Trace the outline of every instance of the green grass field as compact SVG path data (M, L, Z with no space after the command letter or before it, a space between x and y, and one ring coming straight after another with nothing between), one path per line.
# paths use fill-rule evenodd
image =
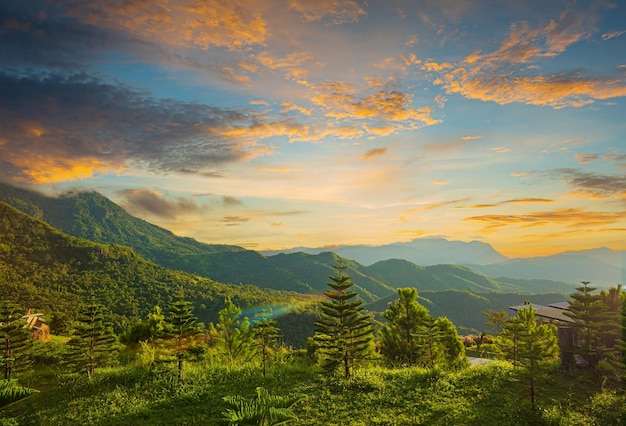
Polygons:
M21 377L20 384L39 391L29 397L0 409L0 425L219 425L227 406L223 398L229 394L253 398L256 386L263 386L273 395L303 394L307 397L293 406L292 410L299 418L292 425L553 425L620 425L626 421L625 401L623 395L607 389L607 383L584 375L571 375L561 372L558 365L549 366L536 383L537 407L532 409L528 396L528 384L521 369L514 369L507 361L455 371L445 371L416 368L390 369L373 366L358 368L352 378L328 377L299 353L286 353L264 378L258 365L246 363L231 367L210 359L185 363L185 383L179 385L172 365L151 366L136 360L122 366L99 369L92 380L58 369L42 368Z

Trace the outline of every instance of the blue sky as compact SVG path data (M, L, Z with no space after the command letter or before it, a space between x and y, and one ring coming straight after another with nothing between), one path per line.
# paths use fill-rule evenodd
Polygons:
M609 1L357 1L349 0L293 1L141 0L126 1L64 0L51 3L35 0L0 4L0 176L4 181L53 193L74 189L98 190L133 214L177 233L210 243L229 243L259 250L306 246L381 244L435 236L455 240L488 242L505 255L524 257L599 246L626 250L626 104L626 5Z

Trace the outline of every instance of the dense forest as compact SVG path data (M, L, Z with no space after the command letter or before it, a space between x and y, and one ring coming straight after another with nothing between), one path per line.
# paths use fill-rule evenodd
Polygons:
M43 221L47 214L22 201L36 218L0 201L0 333L4 379L0 383L0 425L61 424L319 424L560 424L622 424L626 419L622 385L624 376L624 309L626 297L620 285L599 291L589 282L576 286L552 282L560 292L535 294L518 290L544 284L527 280L493 280L460 266L420 267L405 261L385 261L367 267L330 253L265 256L228 245L224 251L196 243L174 249L166 239L152 242L163 254L174 250L179 268L169 268L137 252L134 247L71 236ZM568 345L556 325L541 321L533 305L563 302L569 301L568 327L577 337ZM241 282L265 282L264 286L223 283L207 276L229 270L252 275ZM96 224L92 207L84 211L85 223ZM520 304L515 316L505 308ZM182 269L184 259L195 259Z

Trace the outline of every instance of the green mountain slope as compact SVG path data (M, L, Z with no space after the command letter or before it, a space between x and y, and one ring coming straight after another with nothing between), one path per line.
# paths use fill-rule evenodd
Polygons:
M166 306L182 291L187 299L194 304L196 315L203 321L217 322L217 312L222 308L225 297L232 297L234 302L243 308L264 307L274 306L303 308L315 302L313 298L289 292L261 289L255 286L229 285L187 273L172 270L145 260L126 246L95 243L66 235L43 222L32 218L0 201L0 297L44 312L48 318L63 318L67 324L74 319L81 304L93 297L111 311L118 331L134 320L145 317L155 305Z
M143 257L163 266L204 276L220 282L251 284L263 288L295 291L301 293L320 293L326 290L327 277L335 271L331 267L336 264L337 254L328 253L313 255L297 253L268 256L236 246L203 244L190 238L179 237L166 230L134 217L106 198L94 192L67 194L59 198L48 197L38 193L0 184L0 200L5 200L17 208L60 229L65 233L97 242L124 245L132 248ZM454 265L439 265L422 267L405 260L391 259L367 267L357 262L346 260L349 266L348 273L352 276L362 299L368 303L395 294L395 288L407 286L417 287L420 291L429 290L469 290L477 293L496 292L518 292L527 293L557 291L565 291L566 283L537 280L521 280L502 278L489 278L466 267Z
M0 200L35 218L44 221L70 235L101 243L125 245L132 248L144 258L168 267L177 268L178 260L183 255L230 251L243 251L242 247L227 245L213 245L201 243L191 238L180 237L167 230L130 215L123 209L105 197L95 192L71 192L58 197L49 197L37 192L23 189L0 183Z
M378 262L364 269L368 273L384 282L393 283L394 287L416 287L418 291L431 290L471 290L477 292L493 292L510 291L512 288L462 266L454 265L437 265L422 267L405 260L392 259Z
M418 302L429 309L430 313L437 317L446 315L456 326L461 334L485 332L494 332L485 327L486 317L480 313L488 309L507 311L511 317L514 313L508 307L519 305L526 301L536 304L546 305L570 300L568 295L560 293L525 294L513 293L475 293L470 291L452 290L445 291L419 291ZM385 310L390 302L395 300L397 296L391 296L367 305L367 309L373 312L381 312Z
M298 253L266 257L257 252L247 251L243 252L228 252L186 256L181 260L180 269L205 276L209 276L219 281L252 284L264 288L298 291L305 293L321 293L328 289L326 283L330 275L336 272L333 267L340 258L332 253L323 253L315 256ZM370 302L393 293L395 289L384 283L367 275L362 271L363 266L355 262L343 259L349 267L347 273L351 275L355 284L355 289L364 301Z

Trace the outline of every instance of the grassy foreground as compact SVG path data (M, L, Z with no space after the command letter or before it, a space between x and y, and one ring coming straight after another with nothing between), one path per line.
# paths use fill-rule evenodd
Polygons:
M218 425L227 406L222 398L227 395L255 396L255 387L263 386L273 395L303 394L307 397L292 408L299 419L293 425L516 425L617 425L626 422L625 398L588 378L566 376L555 367L540 378L537 385L538 406L533 410L526 395L527 383L509 363L501 362L454 372L415 368L391 369L372 367L357 370L351 379L328 378L304 359L293 358L272 368L265 379L258 367L250 364L229 367L209 360L186 364L184 384L178 385L175 371L134 364L119 367L100 369L91 381L81 376L52 369L42 370L22 378L21 383L40 391L23 400L0 409L0 425Z

